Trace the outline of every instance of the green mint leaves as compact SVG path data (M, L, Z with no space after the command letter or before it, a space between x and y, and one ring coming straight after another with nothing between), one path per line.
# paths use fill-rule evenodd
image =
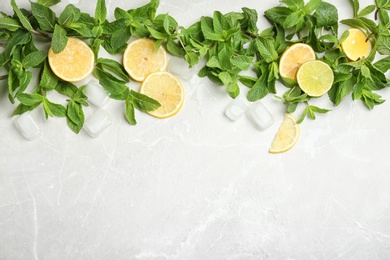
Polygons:
M298 122L302 122L306 118L315 119L317 114L329 113L329 109L319 108L311 103L312 99L300 89L296 81L280 78L279 69L280 57L289 46L297 42L309 44L317 54L319 59L325 62L332 68L335 78L333 85L328 94L330 101L337 107L347 96L354 100L361 100L366 107L371 109L384 102L378 92L390 85L386 74L390 69L390 0L373 0L372 4L363 7L358 0L350 0L352 17L339 21L338 10L334 5L322 0L282 0L281 4L263 12L269 22L268 27L258 28L258 19L259 15L255 9L245 7L238 11L224 14L218 11L213 12L211 16L200 17L198 21L186 28L180 26L174 18L168 14L158 14L159 0L153 0L137 8L126 10L116 7L113 13L114 20L109 21L105 0L97 0L94 15L87 14L71 3L57 14L50 8L61 0L39 0L30 3L31 10L20 9L14 0L9 0L14 13L10 16L2 12L0 19L0 45L3 49L0 54L0 67L7 71L7 75L0 75L0 80L7 80L9 99L11 103L19 102L12 114L16 115L41 107L47 117L65 117L71 130L76 133L80 131L84 123L83 107L88 106L86 91L86 86L78 86L61 80L51 71L47 58L47 50L39 49L36 45L36 40L48 42L54 53L60 53L67 45L68 37L78 37L88 42L96 57L94 74L111 98L123 103L124 118L132 125L136 124L136 110L143 112L155 110L160 106L158 102L129 88L127 84L130 80L122 65L113 59L98 57L101 47L110 54L122 54L131 37L148 37L155 40L155 50L163 45L170 54L181 57L192 67L204 60L204 65L197 74L201 77L206 77L224 88L233 99L240 94L243 86L248 88L247 99L253 102L272 94L285 105L287 112L295 112L300 105L304 106L302 115ZM341 44L348 35L348 31L339 34L339 23L364 31L373 45L370 56L354 62L349 61L343 51ZM61 105L50 101L47 94L52 91L63 95L67 98ZM32 88L32 94L26 91L32 83L32 70L39 71L39 81ZM287 87L282 95L275 95L280 85Z

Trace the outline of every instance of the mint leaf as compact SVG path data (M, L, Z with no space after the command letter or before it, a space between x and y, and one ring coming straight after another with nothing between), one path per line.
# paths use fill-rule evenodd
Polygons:
M106 69L114 73L125 82L129 82L130 80L130 79L126 71L122 65L118 62L114 60L105 58L100 58L96 61L98 65L101 65L101 67Z
M5 29L11 31L15 31L21 28L21 24L15 19L8 17L4 17L0 18L0 29Z
M39 66L46 58L47 57L47 53L43 51L37 51L33 52L24 57L23 62L22 60L23 67L27 69Z
M106 78L101 78L99 81L99 82L103 87L112 99L121 100L126 100L129 95L129 89L125 84Z
M65 117L66 115L66 109L63 105L54 103L49 101L47 98L44 98L43 101L43 106L46 117L47 119L49 115L51 117L55 116L60 117Z
M16 98L18 99L20 103L26 106L33 106L42 103L44 98L42 95L35 93L31 94L23 93L19 93Z
M131 98L132 96L132 102L134 106L134 107L143 112L146 112L153 111L159 108L161 105L159 102L145 95L135 91L131 90L130 93Z
M56 24L54 30L51 46L54 53L57 53L55 54L62 52L65 48L67 44L68 38L66 34L66 30L60 26Z
M306 14L310 14L314 11L323 3L322 0L309 0L307 4L305 4L304 8L303 6L303 10Z
M288 6L291 10L296 11L301 10L304 6L304 1L302 0L282 0L281 2Z
M69 100L67 105L66 114L67 121L68 125L72 131L76 133L76 134L80 132L84 123L85 117L82 107L79 103L77 103L73 100Z
M16 3L15 0L11 0L11 5L14 11L20 22L23 26L23 27L29 31L33 30L33 27L31 25L29 20L23 13L19 8Z
M272 61L276 61L278 58L278 54L276 51L272 41L264 38L262 37L258 37L255 41L257 49L259 52L261 56L267 63L271 63Z
M377 50L380 54L389 55L390 55L390 36L379 35L377 39Z
M40 81L40 85L43 89L47 90L51 90L55 89L58 83L58 79L56 75L52 72L48 63L49 62L45 62L44 65Z
M277 24L282 25L283 25L286 19L292 12L289 8L281 6L276 6L278 7L274 7L265 11L265 17L267 18L271 21Z
M125 101L125 117L127 121L130 125L136 125L137 123L137 122L135 118L135 112L134 103L132 102L132 98L127 98Z
M54 31L54 27L56 23L56 14L49 8L43 5L37 3L31 2L31 7L32 13L35 18L38 22L40 28L44 31L48 32L52 32Z
M57 4L62 1L60 0L38 0L37 3L42 5L45 6L49 7Z
M65 26L66 27L73 23L77 22L79 19L81 15L81 11L73 5L72 4L68 4L61 13L59 17L58 22L61 26Z
M302 122L306 116L313 120L316 118L315 112L316 113L324 114L329 112L332 111L327 109L316 107L318 106L308 105L305 109L302 115L298 121L297 122L298 124L302 123Z
M106 20L107 12L105 0L97 0L97 2L95 12L95 18L101 26Z
M317 26L320 27L327 27L327 28L338 24L338 13L337 8L333 5L329 3L325 2L322 2L316 11L314 15L317 21Z

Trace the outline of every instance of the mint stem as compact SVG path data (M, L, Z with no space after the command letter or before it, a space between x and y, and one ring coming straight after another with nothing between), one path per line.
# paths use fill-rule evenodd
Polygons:
M1 47L5 48L6 46L6 44L2 43L0 43L0 47Z
M3 80L8 78L8 75L2 75L4 76L0 76L0 80Z
M51 41L52 39L53 38L49 35L45 33L40 32L35 30L31 30L31 34L32 33L39 36L43 37Z

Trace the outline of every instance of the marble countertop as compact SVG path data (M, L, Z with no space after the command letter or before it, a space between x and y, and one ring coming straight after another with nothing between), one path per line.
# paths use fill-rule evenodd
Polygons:
M274 155L267 152L283 117L284 106L271 96L262 101L274 117L275 123L265 131L259 131L244 117L234 122L225 117L224 112L231 99L222 88L205 79L195 76L182 82L185 88L185 102L180 112L172 118L161 120L137 112L138 126L128 125L123 116L123 103L112 100L104 107L111 117L112 124L96 138L91 138L84 130L77 135L70 131L63 119L39 120L41 133L37 139L28 142L15 128L11 115L13 108L8 102L3 81L0 90L0 259L249 259L390 259L390 103L386 102L370 111L360 102L354 102L347 98L336 108L325 100L322 104L334 110L314 120L305 120L301 126L301 136L295 147L287 153ZM204 15L211 15L215 9L223 12L240 11L242 7L256 8L260 15L259 28L265 28L269 25L262 15L263 11L278 4L278 0L217 1L161 0L158 13L170 13L182 26L188 26ZM107 0L110 16L117 5L128 10L142 5L148 2L139 0L130 1ZM348 0L332 1L339 8L340 18L350 17L352 13ZM84 10L92 12L93 8L90 1L67 0ZM11 13L10 4L2 2L0 8ZM385 99L390 99L390 93L387 88L380 93ZM97 108L91 105L85 114L92 114ZM373 0L360 1L362 6L373 3ZM28 6L28 1L18 0L17 4ZM65 6L69 2L63 1L58 8ZM131 87L138 88L137 83L131 83Z

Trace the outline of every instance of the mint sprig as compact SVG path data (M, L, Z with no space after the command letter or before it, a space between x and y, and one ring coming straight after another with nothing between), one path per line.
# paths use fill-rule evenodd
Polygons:
M320 0L282 0L281 4L265 11L264 15L270 23L264 28L257 27L259 15L256 10L244 7L239 12L222 13L216 10L212 16L203 16L196 22L186 28L179 25L175 18L167 14L157 14L159 0L153 0L137 8L126 10L117 7L114 11L114 19L109 22L105 0L97 0L94 15L87 14L75 6L70 4L57 14L50 8L60 0L40 0L31 3L31 10L20 9L14 0L10 0L14 14L9 15L1 12L0 23L0 46L4 48L0 55L0 66L8 72L4 75L0 75L0 80L7 80L9 99L11 103L19 102L12 114L21 114L39 107L44 109L46 117L56 116L65 117L70 128L77 134L84 124L83 107L88 105L85 86L78 87L73 84L58 79L51 70L47 60L47 50L41 50L36 47L37 37L49 43L55 53L61 52L65 48L68 37L76 37L86 40L90 45L96 57L96 66L94 74L111 98L123 102L125 119L132 125L136 125L135 110L146 112L159 108L158 102L131 89L127 85L130 79L121 64L111 59L99 58L100 49L104 48L109 54L122 54L131 37L148 37L156 40L155 49L162 45L173 55L184 58L191 67L205 59L204 65L199 72L199 77L206 77L224 87L229 95L234 98L240 94L242 86L249 88L247 96L248 101L255 101L270 95L274 96L284 104L288 112L295 112L301 104L304 108L299 123L306 118L315 119L317 114L328 113L330 109L320 108L311 104L311 98L298 87L297 81L279 78L279 59L287 47L297 42L310 44L321 60L329 64L334 73L335 80L327 96L336 107L348 96L353 100L361 100L369 110L384 102L378 91L390 86L386 74L390 68L390 33L389 0L377 0L363 8L358 0L350 0L353 17L339 21L337 8L330 3ZM363 30L373 44L371 55L355 62L350 62L342 51L341 44L348 35L348 31L339 35L339 23ZM55 91L65 96L67 105L63 106L50 101L46 94L51 91ZM32 69L39 69L39 82L32 93L25 93L32 79ZM277 95L278 84L284 85L286 89L283 95ZM248 76L245 72L252 69L254 76ZM377 53L384 55L378 58Z

